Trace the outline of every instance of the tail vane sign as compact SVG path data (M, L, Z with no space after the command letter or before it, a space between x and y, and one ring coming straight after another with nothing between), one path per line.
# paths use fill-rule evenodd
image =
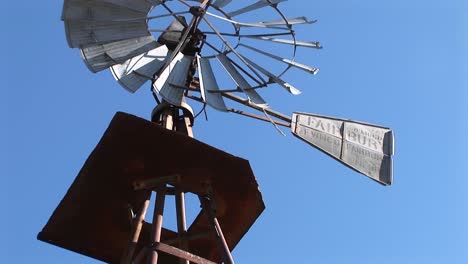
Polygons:
M348 120L318 115L303 113L294 113L292 118L291 129L293 134L297 137L332 157L343 164L360 173L384 185L391 185L393 178L393 164L392 157L394 153L394 139L392 130L384 127Z

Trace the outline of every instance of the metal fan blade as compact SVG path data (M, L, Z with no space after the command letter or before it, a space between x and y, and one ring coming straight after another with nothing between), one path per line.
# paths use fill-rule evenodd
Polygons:
M232 79L237 85L247 96L250 101L254 104L260 107L265 108L269 106L264 99L258 94L235 68L229 59L225 54L218 54L217 58L223 66Z
M177 106L181 106L183 98L184 89L180 88L186 86L187 77L194 57L183 55L180 51L158 77L154 83L153 82L153 87L163 99L169 103Z
M133 93L139 89L144 83L153 78L154 74L158 72L163 66L166 60L170 53L167 47L164 45L149 51L143 54L128 60L122 64L115 65L111 67L111 71L114 77L119 83L123 87L127 90Z
M291 130L294 135L327 154L347 166L359 172L384 185L391 185L393 177L393 165L392 156L394 153L394 137L391 129L370 124L330 117L304 113L294 113L292 119Z
M141 18L146 18L147 13L138 11L114 4L110 2L102 1L94 1L72 0L65 0L63 8L62 16L62 20L81 20L104 21L111 21L120 19Z
M286 0L260 0L260 1L235 11L228 13L228 17L232 17L249 12L265 7L277 4L281 2L288 1Z
M241 24L240 26L250 25L254 25L259 27L282 26L288 25L305 24L311 24L316 22L316 20L310 21L305 17L300 17L296 18L293 18L289 19L288 17L287 21L283 19L279 20L267 21L262 22L246 23L245 25Z
M284 44L286 44L300 46L312 48L316 48L318 49L322 48L319 42L309 41L298 41L282 39L274 38L262 37L252 36L251 36L247 38L249 38L258 39L273 42Z
M93 72L97 72L105 69L117 64L122 64L127 60L153 49L157 48L159 46L152 36L146 36L144 37L118 41L86 47L81 50L82 58L89 69Z
M252 61L244 57L243 57L248 63L258 70L263 74L269 77L270 79L284 88L289 92L292 94L297 95L301 94L301 91L290 84L284 81L278 77L274 74L265 69Z
M214 74L210 63L209 59L203 58L197 55L198 69L200 83L200 87L201 93L203 99L207 104L220 111L227 112L228 110L223 99L221 94L219 92L220 90Z
M267 26L257 23L244 23L240 22L230 19L224 17L208 12L206 12L206 15L225 21L231 23L235 26L250 27L258 27L263 28L274 29L290 31L290 29L286 27L282 26L284 27Z
M283 58L267 52L260 50L248 45L240 43L239 45L254 51L261 54L265 55L269 57L287 64L291 66L305 71L312 74L317 74L319 70L316 68L312 67L287 59Z
M111 21L95 21L73 20L66 20L65 24L67 39L69 46L73 48L77 47L82 48L93 45L101 44L116 41L147 36L151 36L147 29L147 25L146 21L115 22Z
M110 3L133 10L141 12L148 13L151 9L154 6L158 5L162 3L162 1L158 0L101 0L99 1ZM88 0L83 0L86 1L90 1Z
M233 1L231 0L218 0L216 1L212 4L212 5L219 8L222 8L226 6Z

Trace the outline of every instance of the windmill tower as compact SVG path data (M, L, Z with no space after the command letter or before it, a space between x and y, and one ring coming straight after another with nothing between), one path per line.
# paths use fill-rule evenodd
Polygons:
M194 112L188 100L225 112L231 112L271 123L280 131L279 126L289 127L294 135L347 166L385 185L391 185L392 178L393 132L388 128L342 119L296 112L290 117L272 110L259 91L276 86L295 96L302 92L282 79L286 72L296 69L315 75L319 70L296 61L296 50L300 48L320 49L319 42L297 40L294 27L315 23L305 17L287 18L278 7L283 0L236 1L228 0L64 0L63 17L68 43L73 48L79 48L84 62L92 72L98 72L109 68L117 82L129 92L136 92L146 83L151 83L151 91L157 104L149 121L124 113L117 113L100 141L85 163L74 182L38 237L41 240L110 263L234 263L231 252L265 208L257 183L248 162L193 139ZM166 196L174 196L177 219L177 230L162 228ZM188 227L185 212L185 193L193 193L198 197L201 210L193 223ZM152 223L145 221L151 197L156 195ZM276 74L261 63L266 60L285 66ZM258 115L235 109L228 105L234 102L262 114ZM266 18L258 22L243 22L242 18ZM223 73L231 85L218 83ZM290 58L282 56L285 47L289 47Z

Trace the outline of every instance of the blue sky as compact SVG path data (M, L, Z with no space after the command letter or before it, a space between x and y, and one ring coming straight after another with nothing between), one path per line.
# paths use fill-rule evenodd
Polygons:
M209 110L209 121L197 120L194 133L197 139L250 161L259 183L267 209L234 251L236 263L382 263L468 263L468 243L467 166L466 157L467 139L468 37L467 4L463 0L441 1L388 1L352 0L312 1L291 0L279 6L290 18L304 15L319 22L297 30L300 40L320 40L325 49L300 51L298 60L319 67L321 71L318 76L308 76L299 71L290 73L286 78L304 93L298 96L272 92L266 96L273 108L289 115L293 110L342 117L393 127L396 136L395 179L393 187L383 187L352 171L296 139L289 132L287 137L280 136L270 125L241 117ZM0 112L2 123L0 131L1 198L3 211L0 224L3 237L0 241L0 263L99 263L90 259L38 241L36 237L63 196L87 157L98 141L116 111L123 111L147 118L155 104L146 89L132 95L120 88L109 73L91 74L81 61L78 51L68 48L60 18L63 1L10 1L4 4L4 13L1 17L3 37L1 43L2 57L7 60L0 65L1 79Z

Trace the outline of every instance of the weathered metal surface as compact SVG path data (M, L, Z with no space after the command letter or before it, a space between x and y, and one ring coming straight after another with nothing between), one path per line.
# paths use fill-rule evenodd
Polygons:
M165 45L164 45L154 49L130 59L121 64L114 65L110 69L114 77L120 85L130 92L134 92L138 90L143 84L152 79L154 74L160 70L163 66L170 52Z
M159 4L161 4L161 0L99 0L101 1L111 3L120 6L128 8L128 9L137 11L147 13L151 10L151 8ZM85 0L83 1L87 1L89 0Z
M245 57L243 57L248 63L263 74L269 77L271 81L275 82L276 83L285 89L290 93L294 95L298 95L301 94L301 91L290 84L284 81L278 77L274 74L250 60Z
M393 177L393 168L392 159L394 144L393 133L390 129L374 125L348 120L304 113L293 113L291 128L293 134L346 165L359 172L384 185L391 185Z
M243 44L242 43L238 45L249 49L274 59L281 62L285 63L291 66L305 71L312 74L317 74L319 70L316 68L312 67L284 58L275 55L261 50L253 47L249 45Z
M236 69L230 61L228 57L223 54L218 54L217 58L223 66L226 71L237 85L247 96L252 103L260 107L265 108L269 106L264 99L260 96L244 78Z
M256 10L282 2L286 1L288 0L260 0L260 1L232 12L228 13L228 16L231 17L237 16L242 14Z
M176 87L185 87L189 72L191 66L193 61L193 57L185 55L179 52L175 57L165 69L157 78L153 85L154 90L158 92L164 100L173 105L177 106L181 106L183 101L183 97L184 89L178 88Z
M116 64L122 64L127 60L161 46L155 41L153 36L145 36L139 38L129 39L91 46L81 49L82 58L89 69L93 72L97 72L108 68Z
M212 107L220 111L226 112L228 110L223 99L221 94L219 93L220 89L217 82L210 63L209 59L204 58L197 56L200 87L202 97L205 102Z
M154 250L158 250L178 257L182 259L184 259L194 263L201 264L216 264L215 262L208 260L190 253L171 246L163 243L156 243L154 247Z
M137 246L145 218L150 202L151 195L151 191L149 191L146 199L143 204L140 211L138 213L132 220L132 225L130 234L131 238L125 252L122 256L121 264L132 264L132 260L134 256L135 250Z
M228 264L234 264L234 261L230 251L229 245L228 245L223 233L222 229L217 219L215 214L216 206L212 203L211 198L203 197L199 196L203 212L204 212L209 220L210 224L209 225L212 230L212 234L215 238L219 248L222 253L224 254L223 259L223 263Z
M161 241L162 228L163 222L163 216L165 204L166 190L165 185L164 188L160 188L157 192L156 200L154 209L153 218L151 237L151 246ZM158 264L158 254L156 251L152 251L148 259L147 264Z
M147 36L151 35L147 28L147 23L145 20L129 21L98 21L76 20L66 20L64 21L67 40L70 47L77 48L83 48L88 46L100 44L127 39Z
M194 139L139 118L119 112L114 118L98 145L85 163L79 174L42 231L38 236L40 240L110 263L119 263L132 235L128 211L129 206L135 210L141 208L147 198L147 191L134 191L132 183L177 174L182 175L179 187L181 191L205 195L207 182L211 183L213 191L213 198L217 205L216 215L231 251L234 248L265 208L255 178L247 161L218 150ZM221 258L214 239L210 236L197 236L209 231L208 218L200 213L187 232L189 249L194 254L214 262L220 262ZM142 248L149 245L151 229L145 222L135 252L141 252ZM160 241L177 240L177 233L163 228ZM179 264L178 259L161 253L158 258L162 264Z
M321 47L319 42L311 41L297 41L285 39L273 38L265 37L259 36L261 37L255 36L251 36L247 38L249 38L262 40L267 41L284 44L300 46L304 47L315 48L320 49Z
M232 0L216 0L212 5L217 7L219 8L223 8L228 5L228 4L232 2Z
M250 23L247 24L252 25L254 25L267 27L276 26L292 25L301 24L311 24L316 22L316 20L311 20L313 21L308 20L307 18L303 16L304 17L292 18L287 18L287 21L283 19L278 20L266 21Z
M129 8L113 4L113 3L104 1L72 0L65 0L63 8L62 17L63 20L76 20L99 21L114 21L124 19L131 19L140 18L144 21L148 12L142 11L138 11L130 9Z

